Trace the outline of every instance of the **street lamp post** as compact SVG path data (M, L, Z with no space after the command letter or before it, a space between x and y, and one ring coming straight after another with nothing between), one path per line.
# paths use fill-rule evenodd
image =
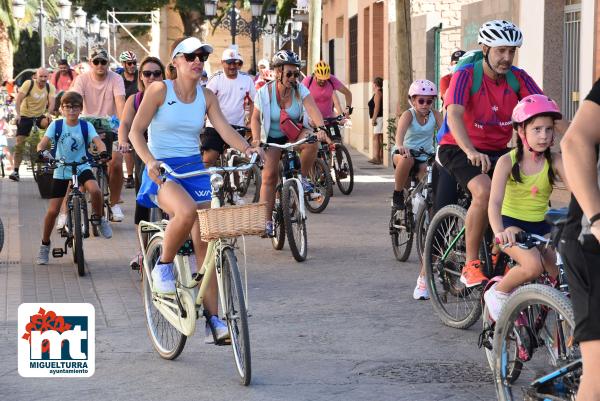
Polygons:
M80 33L82 33L86 26L86 19L87 13L80 7L78 7L74 14L75 18L76 40L76 60L78 64L81 60L80 55Z
M58 19L61 29L60 30L60 45L61 59L65 59L64 50L64 32L66 25L66 21L70 19L71 13L71 2L68 0L60 0L58 3L59 8L59 12ZM42 4L41 0L39 4Z

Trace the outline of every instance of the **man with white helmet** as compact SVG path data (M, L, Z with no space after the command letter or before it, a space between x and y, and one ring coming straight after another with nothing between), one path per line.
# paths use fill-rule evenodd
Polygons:
M119 61L121 62L123 69L120 74L123 79L125 90L125 96L126 100L130 96L138 92L138 80L137 57L132 51L123 51L119 57ZM134 188L133 169L134 164L133 155L131 152L126 152L122 154L126 164L127 177L125 180L125 187L129 189Z
M519 100L531 94L539 94L543 92L534 81L525 71L513 66L516 49L521 46L523 38L522 32L511 22L500 20L493 20L483 24L479 30L478 41L482 48L481 57L474 57L472 62L463 65L459 63L444 98L447 114L437 136L439 141L438 157L441 164L453 174L462 187L470 192L472 199L466 218L466 264L463 268L460 280L468 287L479 285L488 279L483 272L478 250L488 225L487 210L491 187L490 175L496 160L507 151L507 145L512 137L511 113Z
M206 85L217 97L221 110L225 111L225 117L231 126L244 136L245 132L245 105L249 105L251 116L253 108L253 100L256 92L253 80L249 75L238 70L243 64L243 59L236 48L229 48L224 50L221 58L223 69L210 77ZM201 138L202 144L203 162L208 167L213 166L219 156L225 149L225 143L209 121Z

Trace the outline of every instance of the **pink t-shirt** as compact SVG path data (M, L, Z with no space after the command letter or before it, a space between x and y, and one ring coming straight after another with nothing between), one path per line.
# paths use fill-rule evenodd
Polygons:
M55 86L57 91L68 91L72 83L75 79L77 77L77 73L71 69L73 79L67 74L62 74L58 71L54 72L50 80Z
M100 117L116 115L116 109L115 96L125 96L125 89L122 77L111 71L107 71L107 77L102 81L97 81L92 78L92 71L80 75L75 79L72 90L79 93L83 96L84 101L82 114L85 116L96 116Z
M343 84L333 75L330 75L330 79L322 87L317 84L317 79L312 76L306 76L302 82L309 90L311 95L324 118L328 118L333 117L333 97L334 91L343 88Z

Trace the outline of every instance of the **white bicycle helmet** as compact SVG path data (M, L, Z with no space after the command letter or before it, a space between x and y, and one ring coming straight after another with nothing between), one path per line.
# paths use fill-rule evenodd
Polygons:
M511 22L503 20L492 20L487 22L486 22L480 27L478 37L478 43L486 45L490 47L509 46L514 46L519 47L522 45L523 37L521 30Z
M135 54L131 51L124 51L120 54L119 59L120 62L137 61L137 58Z
M408 93L409 97L420 95L423 96L437 96L438 93L436 85L432 82L428 80L416 80L410 85Z
M274 68L285 65L292 65L300 67L301 63L299 58L295 52L288 50L280 50L274 55L272 60L271 67Z

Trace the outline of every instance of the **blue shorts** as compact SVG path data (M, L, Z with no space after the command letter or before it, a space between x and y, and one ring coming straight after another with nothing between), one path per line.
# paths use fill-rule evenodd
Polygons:
M502 215L502 222L505 229L512 226L519 228L525 232L543 236L547 234L551 231L551 226L544 221L536 222L530 222L517 219L508 216Z
M195 202L205 202L211 200L211 190L210 179L208 175L197 176L184 179L178 179L167 175L167 181L172 181L177 183L182 186ZM149 208L153 208L158 206L157 196L159 187L148 175L147 168L144 168L141 185L136 200L139 205ZM204 170L205 168L200 154L194 156L160 159L168 165L177 173L183 173L193 171Z

